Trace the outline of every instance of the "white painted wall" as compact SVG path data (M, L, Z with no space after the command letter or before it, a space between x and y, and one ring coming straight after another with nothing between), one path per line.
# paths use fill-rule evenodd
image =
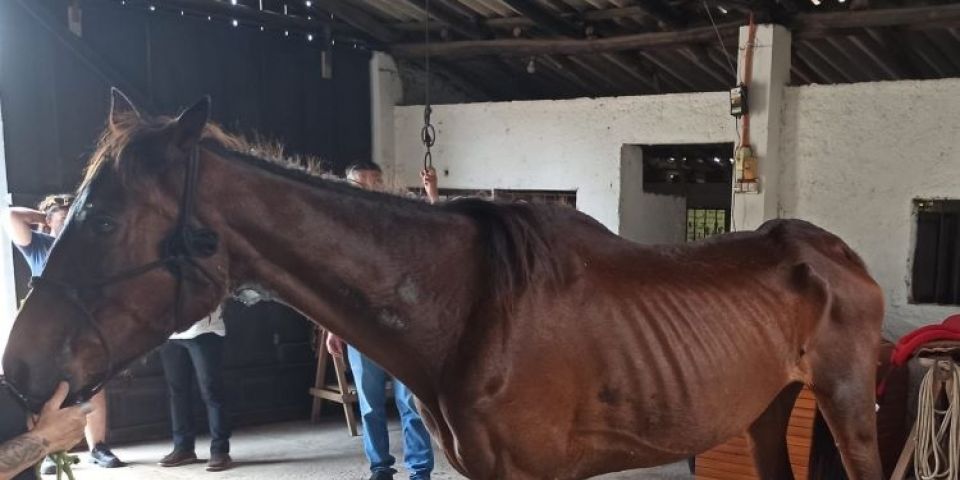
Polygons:
M483 188L577 190L577 208L594 217L615 232L620 232L621 149L624 144L667 144L729 142L735 138L735 126L729 113L727 92L634 97L446 105L434 107L434 120L438 133L434 157L441 188ZM396 165L394 181L399 185L414 186L419 184L418 172L422 167L423 148L419 141L423 107L396 107L394 111Z
M391 56L380 52L374 52L369 63L370 77L371 117L371 140L372 160L384 169L384 174L389 177L395 168L393 163L395 158L394 145L394 120L393 109L403 96L403 87L396 62Z
M913 236L912 199L922 197L960 197L960 79L891 82L828 86L788 87L784 94L779 153L779 190L774 215L807 219L839 235L861 254L884 289L888 300L887 333L892 339L920 325L935 323L960 309L908 303L908 289ZM621 162L623 145L687 143L732 142L736 135L725 92L713 93L595 99L449 105L434 108L439 135L435 156L442 188L577 189L579 208L622 235L639 240L664 241L655 237L673 235L654 219L631 221L645 210L626 211L624 205L642 205L642 196L629 186L630 166ZM418 137L422 114L421 107L395 108L395 181L406 186L416 186L423 153ZM642 222L657 231L644 238Z
M863 256L872 273L884 288L888 303L888 330L894 337L920 325L941 322L948 314L960 312L960 307L946 307L911 305L908 301L910 266L915 221L912 217L912 200L916 198L947 197L960 199L960 79L870 83L847 85L793 87L786 91L781 155L782 159L780 207L784 216L807 219L839 235Z

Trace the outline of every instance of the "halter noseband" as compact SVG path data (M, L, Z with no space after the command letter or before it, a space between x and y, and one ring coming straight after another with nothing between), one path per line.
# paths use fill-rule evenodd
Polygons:
M82 300L83 294L139 277L154 270L162 268L169 270L176 280L175 307L172 325L174 332L182 316L186 267L192 267L215 286L221 284L196 259L211 257L217 252L219 240L216 232L203 226L195 227L190 224L194 213L200 149L199 145L192 151L185 169L184 187L181 198L176 226L172 232L163 242L161 258L139 266L130 268L96 281L80 285L39 276L31 279L30 289L44 288L58 294L82 314L83 321L96 335L106 358L107 368L103 380L88 389L89 396L93 396L103 387L104 383L115 371L114 359L105 335L91 312ZM23 401L28 399L8 382L11 391Z

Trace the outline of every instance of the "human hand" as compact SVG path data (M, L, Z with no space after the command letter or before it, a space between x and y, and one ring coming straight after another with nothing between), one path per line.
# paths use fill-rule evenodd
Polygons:
M436 170L432 167L427 167L426 169L422 170L420 174L424 189L431 202L436 202L439 198Z
M329 353L334 356L343 356L344 342L337 336L331 333L329 333L326 340L326 347Z
M48 453L64 451L68 450L78 443L82 439L87 415L93 409L87 404L73 406L65 408L60 408L69 391L69 385L65 382L61 382L53 395L44 406L31 432L43 439Z

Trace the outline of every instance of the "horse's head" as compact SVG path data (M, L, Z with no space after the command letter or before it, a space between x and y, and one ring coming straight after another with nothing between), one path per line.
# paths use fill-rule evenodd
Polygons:
M114 91L109 123L89 164L86 176L41 277L37 278L15 321L2 363L8 382L35 411L63 379L69 382L74 400L89 397L109 378L125 365L165 341L173 331L185 329L214 309L225 294L227 259L223 249L218 249L216 234L201 223L192 197L201 193L195 179L199 160L199 144L207 126L210 103L206 98L173 119L145 118L119 91Z

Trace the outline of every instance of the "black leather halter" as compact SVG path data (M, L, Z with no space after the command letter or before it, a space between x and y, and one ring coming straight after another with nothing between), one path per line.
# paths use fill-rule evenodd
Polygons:
M166 269L176 278L175 305L172 328L174 332L182 317L183 301L186 295L184 278L188 268L200 273L213 285L219 286L220 282L196 260L213 256L218 250L219 239L216 232L202 226L193 226L191 220L194 216L200 147L196 146L189 158L185 170L185 177L176 226L172 232L163 242L160 259L131 268L89 283L77 284L62 280L49 278L45 273L31 279L31 289L46 289L64 299L80 313L85 326L94 331L106 357L107 369L102 381L80 393L88 399L101 390L106 380L116 373L112 351L103 330L83 300L84 295L112 285L136 278L157 269ZM8 381L9 388L26 403L28 399Z

